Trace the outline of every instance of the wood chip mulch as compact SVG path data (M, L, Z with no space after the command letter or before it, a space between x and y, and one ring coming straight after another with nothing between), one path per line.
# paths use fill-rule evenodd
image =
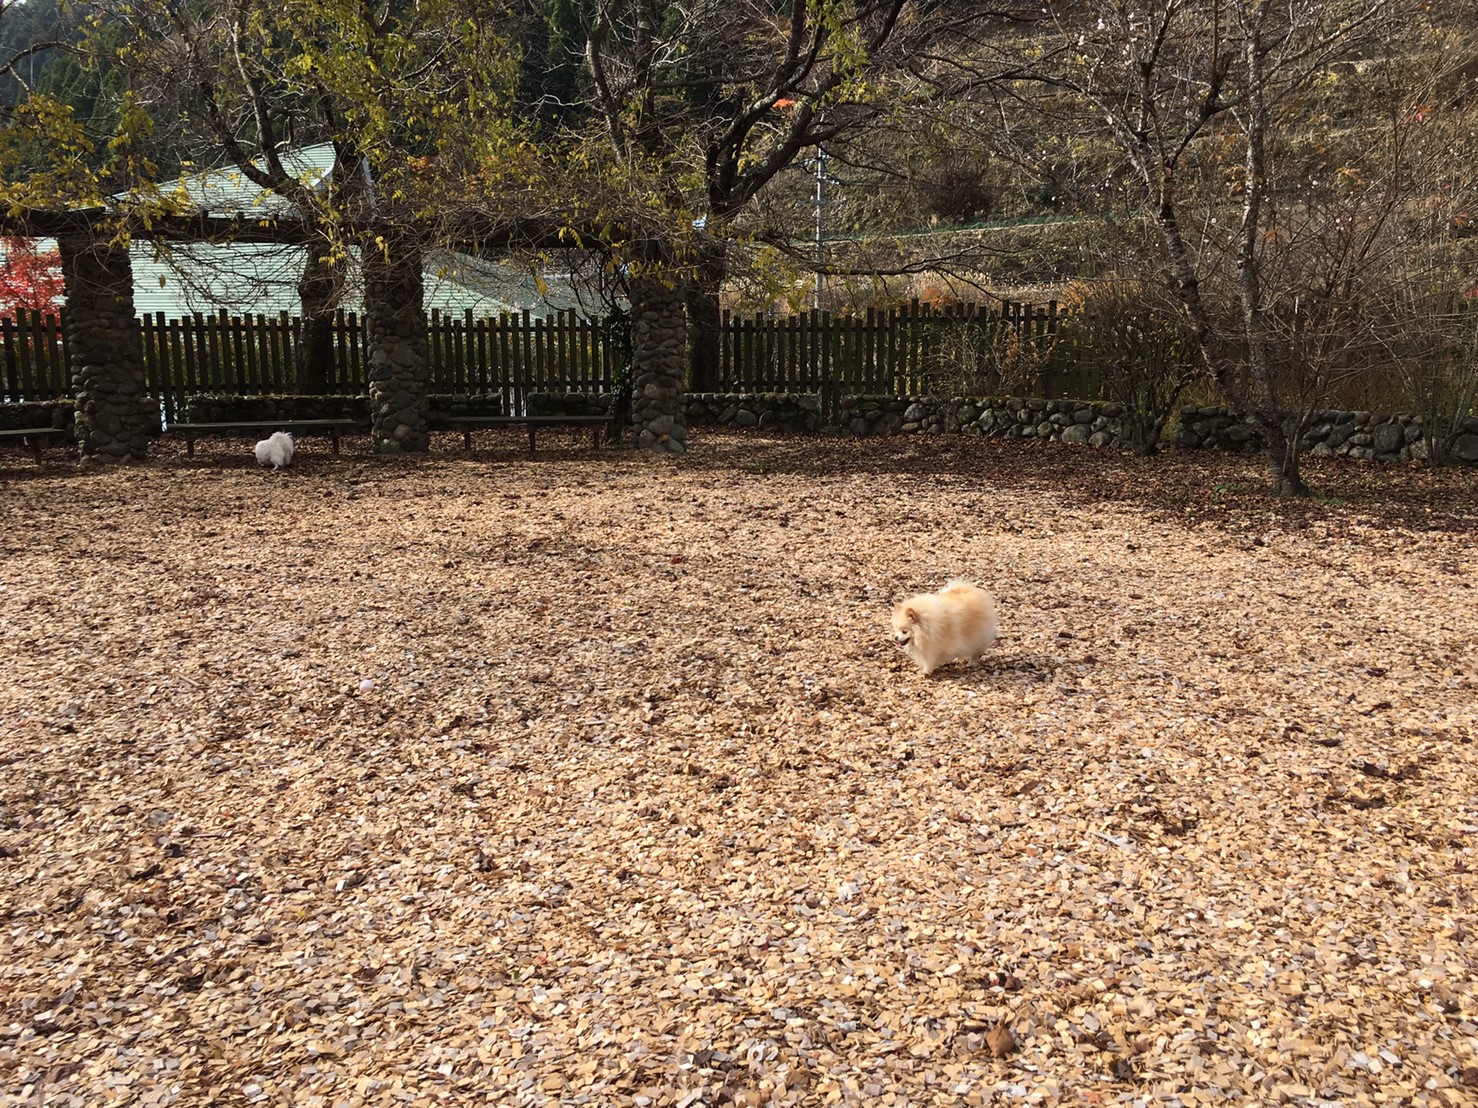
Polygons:
M674 463L551 436L530 459L516 434L439 438L431 457L401 461L307 439L287 472L257 470L246 441L162 442L148 465L104 473L0 454L0 733L0 1100L21 1105L1084 1105L1470 1105L1478 1102L1478 508L1478 474L1330 463L1309 473L1326 498L1288 506L1265 498L1255 462L1182 454L1151 461L1086 449L953 440L867 442L695 432L692 454ZM889 642L888 605L955 575L975 579L998 595L1003 639L983 663L923 677Z

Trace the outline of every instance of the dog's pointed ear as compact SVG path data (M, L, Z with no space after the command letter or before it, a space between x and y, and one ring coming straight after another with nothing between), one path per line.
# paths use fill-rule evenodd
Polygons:
M904 616L906 620L912 623L919 623L919 616L916 608L910 605L905 607L904 612Z

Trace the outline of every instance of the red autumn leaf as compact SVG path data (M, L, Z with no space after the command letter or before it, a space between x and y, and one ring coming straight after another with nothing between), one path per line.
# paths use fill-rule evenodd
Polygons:
M0 314L12 315L21 310L54 310L63 294L63 283L59 253L54 249L39 251L35 240L7 235L0 242L0 306Z

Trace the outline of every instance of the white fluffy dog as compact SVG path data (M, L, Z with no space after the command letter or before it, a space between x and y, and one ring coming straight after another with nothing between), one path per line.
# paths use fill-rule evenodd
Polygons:
M891 614L895 642L927 674L953 660L973 661L992 646L997 636L997 615L994 601L986 591L968 582L953 579L939 592L914 596L898 603Z
M271 465L275 471L292 463L295 448L292 434L284 432L276 432L267 439L258 442L255 447L255 455L257 463L262 466Z

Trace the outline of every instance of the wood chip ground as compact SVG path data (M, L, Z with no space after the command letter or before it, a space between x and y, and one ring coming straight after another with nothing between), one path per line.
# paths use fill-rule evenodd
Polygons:
M1478 753L1477 474L1330 464L1310 475L1334 500L1282 506L1261 496L1252 462L1176 455L1154 462L1082 449L957 440L858 442L695 432L693 454L676 464L551 436L530 459L517 435L439 438L430 458L397 461L305 440L290 471L257 470L243 441L206 440L193 460L167 439L147 466L100 473L0 456L0 765L0 1098L17 1105L1257 1105L1478 1104ZM979 580L1000 599L1003 639L984 663L923 677L890 645L889 603L954 575Z

